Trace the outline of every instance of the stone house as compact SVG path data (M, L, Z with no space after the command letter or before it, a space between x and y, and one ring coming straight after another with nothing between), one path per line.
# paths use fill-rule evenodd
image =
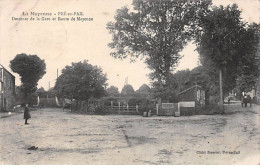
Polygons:
M15 77L7 70L0 64L0 112L8 111L12 109L14 107L15 103Z

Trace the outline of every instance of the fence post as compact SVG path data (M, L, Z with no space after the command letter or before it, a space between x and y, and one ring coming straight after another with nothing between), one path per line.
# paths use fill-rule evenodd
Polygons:
M129 105L127 103L127 111L129 111Z
M119 105L118 107L120 112L120 102L118 102L118 106Z
M178 103L178 111L180 114L180 111L181 103Z
M113 110L113 101L111 101L111 110Z
M158 104L156 104L156 108L157 116L159 113L159 109Z
M136 110L138 113L138 105L136 105Z

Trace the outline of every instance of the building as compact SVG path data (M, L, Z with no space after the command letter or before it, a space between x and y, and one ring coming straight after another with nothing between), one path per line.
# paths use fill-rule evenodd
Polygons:
M179 105L180 110L180 115L183 116L192 115L196 115L200 114L201 108L205 106L205 91L200 86L196 85L193 86L183 91L178 94L178 98L180 102Z
M162 116L185 116L198 115L202 114L201 108L205 106L205 91L200 86L196 85L195 85L183 91L178 94L178 98L179 102L177 103L162 103L161 106L157 104L156 108L157 114L157 115Z
M12 109L14 107L15 103L15 77L0 64L0 112L8 111Z

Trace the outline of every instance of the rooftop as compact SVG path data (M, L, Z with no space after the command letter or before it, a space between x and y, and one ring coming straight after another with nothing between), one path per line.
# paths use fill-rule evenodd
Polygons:
M188 91L196 87L197 88L203 89L202 88L202 87L198 85L195 85L191 87L182 91L177 95L179 95Z
M5 67L0 64L0 69L2 69L8 73L15 78L15 76L5 68L3 68Z

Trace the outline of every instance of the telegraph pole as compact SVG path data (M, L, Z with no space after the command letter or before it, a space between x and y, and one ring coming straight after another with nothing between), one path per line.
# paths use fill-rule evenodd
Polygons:
M49 84L49 88L47 92L47 103L49 106L49 96L48 96L50 88L50 81Z
M219 78L220 92L220 106L223 114L224 111L223 100L223 92L222 77L222 71L220 68L219 74Z

